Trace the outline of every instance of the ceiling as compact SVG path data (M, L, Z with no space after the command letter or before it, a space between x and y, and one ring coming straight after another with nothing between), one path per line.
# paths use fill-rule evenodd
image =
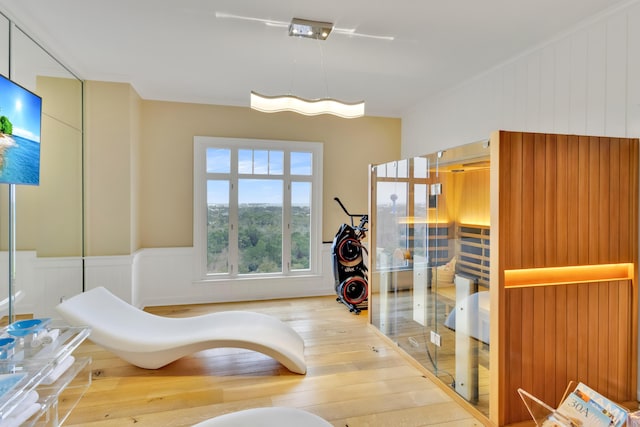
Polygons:
M130 82L143 99L241 106L248 106L251 89L266 95L293 93L306 98L333 97L351 102L366 100L366 115L398 117L425 97L455 85L562 33L593 16L629 0L361 0L173 0L32 0L26 1L0 0L0 9L84 80ZM342 33L334 31L325 42L288 36L287 28L276 24L287 23L294 17L332 22Z

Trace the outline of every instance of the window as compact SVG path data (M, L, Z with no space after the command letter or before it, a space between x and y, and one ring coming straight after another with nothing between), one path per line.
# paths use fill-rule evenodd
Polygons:
M322 145L318 143L291 142L203 137L194 137L194 245L199 256L199 276L204 279L312 274L319 270L321 243L321 199Z

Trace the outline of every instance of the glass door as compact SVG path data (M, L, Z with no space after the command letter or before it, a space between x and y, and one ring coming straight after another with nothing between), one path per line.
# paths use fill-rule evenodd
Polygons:
M488 326L489 158L487 143L478 143L432 154L374 166L371 171L371 253L370 308L371 322L426 369L483 412L488 414L488 389L489 355Z

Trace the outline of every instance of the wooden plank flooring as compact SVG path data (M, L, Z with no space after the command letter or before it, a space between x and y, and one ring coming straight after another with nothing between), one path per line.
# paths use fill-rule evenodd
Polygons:
M156 314L175 317L199 315L210 312L236 309L256 311L273 315L288 323L304 338L308 371L306 375L293 374L274 360L258 353L236 349L210 349L184 358L158 370L146 370L134 367L89 341L82 344L76 351L76 356L90 356L94 360L91 366L92 384L67 420L64 426L102 427L134 425L138 427L188 426L221 414L254 407L283 406L300 408L319 415L335 426L351 427L366 426L482 426L481 422L407 360L390 342L378 334L367 322L366 312L359 316L351 314L331 296L300 299L240 303L155 307L147 310Z

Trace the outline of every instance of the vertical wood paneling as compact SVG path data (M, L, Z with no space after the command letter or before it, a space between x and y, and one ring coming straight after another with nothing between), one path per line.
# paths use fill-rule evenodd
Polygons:
M508 169L510 174L510 185L512 197L508 207L510 214L509 222L510 230L510 235L515 235L525 228L522 223L522 213L524 209L523 196L522 190L523 174L518 172L523 170L524 165L523 158L522 134L510 134L511 142L510 153L511 157L510 160L513 167ZM522 265L523 261L523 255L520 244L515 244L513 249L505 260L505 268L513 268L512 265Z
M618 314L620 297L619 287L625 285L619 282L615 286L610 289L608 301L608 312L614 315L609 315L608 330L606 336L612 337L610 345L615 348L619 348L620 343L619 342L620 338L618 334L620 326L620 319ZM619 366L621 356L617 353L613 353L609 359L609 364L608 368L609 372L607 388L603 391L609 395L613 396L617 392L616 385L620 383L620 379L621 375L625 375L624 367Z
M572 332L581 329L582 323L581 310L579 310L578 295L578 286L566 286L566 295L567 331L567 337L566 350L564 353L567 379L572 380L579 378L578 365L575 356L579 354L578 341L578 334ZM560 352L562 345L556 350Z
M568 161L569 165L567 169L568 175L567 179L568 193L568 222L567 226L568 244L568 256L567 265L579 265L579 237L581 234L579 229L578 214L580 207L580 193L579 189L583 186L579 180L580 174L575 172L576 168L579 168L578 160L579 158L579 140L578 136L572 135L568 137Z
M596 143L599 144L599 156L598 163L599 167L598 180L597 200L595 209L598 209L598 223L595 224L597 235L598 251L596 263L606 263L610 258L610 242L609 235L611 234L609 229L600 225L603 224L611 224L610 213L610 206L615 205L615 199L610 200L610 182L613 177L610 172L610 142L608 138L600 138Z
M609 157L610 163L609 167L610 179L608 191L609 199L609 210L610 230L620 230L620 221L621 213L619 201L622 195L621 192L620 180L625 178L620 173L620 164L621 160L620 153L620 145L617 139L610 139L610 155ZM619 247L619 237L617 232L609 233L609 254L612 259L619 259L620 252Z
M530 133L524 133L522 136L522 142L523 160L521 172L522 178L522 189L521 193L522 201L522 210L521 214L522 222L522 228L520 232L520 239L518 244L522 255L522 264L523 268L532 268L535 266L534 253L534 245L530 244L534 241L536 232L535 225L535 216L531 214L535 211L535 199L534 201L535 188L534 182L535 172L534 135ZM527 245L522 243L527 241Z
M555 354L555 370L554 377L556 381L554 390L555 394L553 404L557 404L561 397L566 387L566 379L570 377L567 368L567 356L572 349L570 342L569 337L575 335L568 332L570 328L568 319L569 315L568 309L567 286L555 288L556 294L556 319L555 323L556 333L556 338L555 345L550 353ZM565 348L564 352L555 350Z
M556 194L558 189L557 170L556 164L557 160L556 135L541 135L540 140L540 144L545 146L544 155L545 156L543 165L544 173L544 193L543 197L544 207L544 213L543 240L542 242L543 246L544 256L541 262L543 266L556 264L557 255L557 211L558 199Z
M598 283L591 283L589 284L580 285L580 288L585 288L587 291L587 305L582 306L580 312L584 320L583 326L586 322L586 330L590 332L578 334L584 338L586 345L586 366L584 374L580 378L586 378L587 384L591 384L597 389L598 385L597 381L598 377L598 358L599 354L598 339L599 325L600 321L599 316Z
M588 214L590 189L589 182L590 173L589 168L589 150L588 137L579 136L578 141L578 155L577 164L578 168L577 172L578 186L578 198L576 207L577 211L578 235L578 260L577 264L584 265L589 263L589 218Z
M541 383L542 393L547 394L551 399L550 401L555 403L558 400L555 394L557 373L555 367L556 341L557 325L558 321L556 318L556 293L557 289L554 287L542 287L534 290L538 293L535 303L541 304L544 308L542 323L543 325L542 338L539 342L543 343L541 356L543 363L543 369L546 374Z
M522 368L523 360L527 357L521 338L523 331L521 327L523 321L522 302L522 290L518 289L507 293L507 303L508 311L505 322L515 322L515 327L508 329L507 340L505 344L508 349L506 353L507 363L508 369L505 369L506 381L507 402L513 401L515 397L513 393L517 390L518 384L527 384L530 388L533 384L525 382L531 378L522 376ZM518 419L522 417L523 413L523 408L519 405L512 405L506 404L504 408L508 411L506 419Z
M626 262L637 264L637 237L638 141L618 138L549 135L513 132L500 132L500 177L509 181L500 183L500 247L498 257L507 261L501 264L505 269ZM505 404L503 409L505 424L528 419L516 393L518 386L529 390L546 402L557 404L566 384L572 380L584 381L616 401L635 399L636 375L636 320L637 306L631 280L612 282L573 284L505 290L504 349Z
M633 188L637 187L637 182L630 182L631 172L631 162L637 162L637 157L631 157L633 154L629 141L625 139L619 139L620 154L619 173L621 178L619 182L620 188L620 197L617 201L621 215L619 226L619 253L621 259L629 259L632 255L632 244L637 238L637 234L631 236L629 232L629 225L630 217L634 211L631 204L632 199L629 196Z
M609 349L610 343L603 339L608 336L610 332L609 327L610 319L611 315L609 303L609 284L598 284L598 301L597 299L598 310L597 314L598 320L598 333L595 335L598 340L597 344L596 371L596 380L593 384L604 393L609 394L614 390L609 390L609 375L614 375L618 372L611 369L611 362L609 356L611 350Z
M545 264L545 225L546 203L546 180L547 176L546 171L546 147L544 134L532 134L533 142L533 175L531 178L531 185L530 189L534 196L532 211L533 223L531 239L532 245L524 245L533 247L532 267L543 267Z
M555 229L556 255L557 265L568 265L568 214L569 206L568 170L569 166L567 159L568 154L567 135L557 135L555 138L556 184L555 188L557 196L556 211L555 216L548 219L555 224ZM550 150L551 156L555 150ZM549 265L553 262L548 259ZM549 185L553 188L553 182Z
M597 264L599 261L599 226L607 223L600 223L600 178L600 151L599 138L591 136L588 140L588 171L584 174L588 181L588 203L583 205L588 207L588 209L581 209L582 215L588 225L588 245L587 243L588 254L586 263L591 264Z

